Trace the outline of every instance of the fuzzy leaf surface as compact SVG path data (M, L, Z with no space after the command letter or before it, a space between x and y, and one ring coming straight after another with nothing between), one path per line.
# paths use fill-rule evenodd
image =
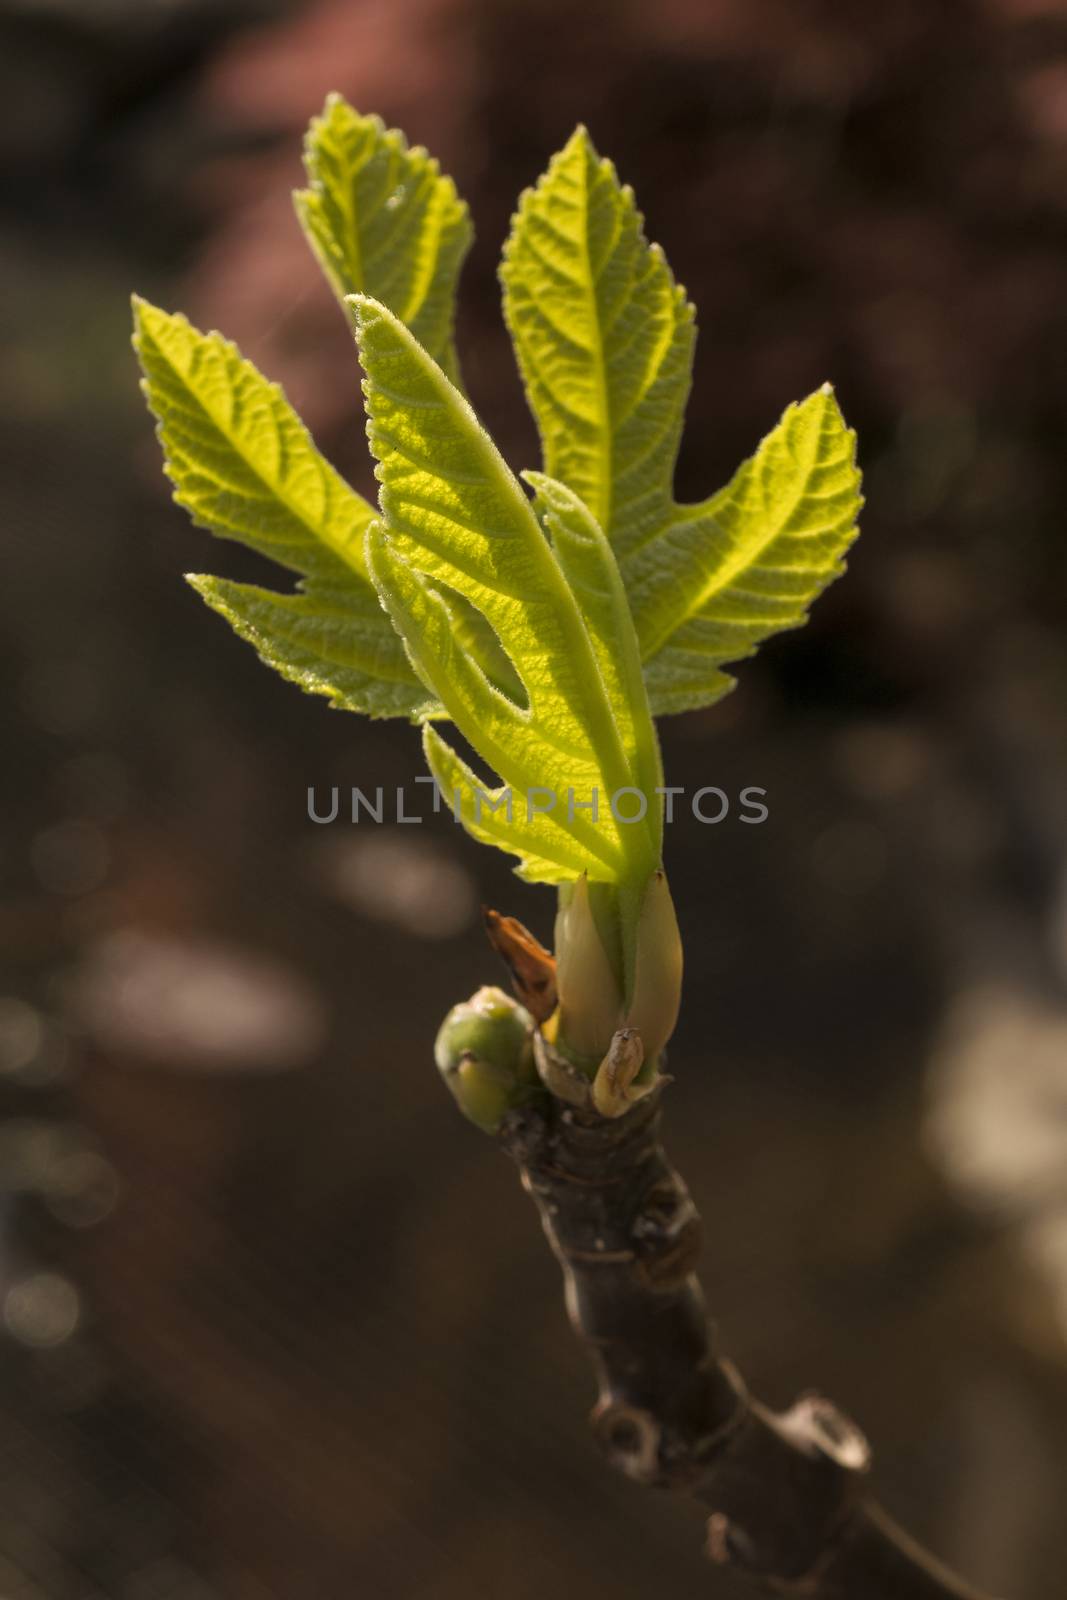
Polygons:
M142 387L154 416L176 502L206 531L241 543L300 575L295 592L277 593L256 585L199 575L190 581L205 601L283 677L345 709L415 719L441 714L415 673L365 571L364 538L375 509L327 463L281 392L219 334L202 334L184 318L134 300L135 345L144 376ZM483 618L456 594L449 601L457 636L494 682L514 693L520 692L508 662Z
M693 310L673 278L661 250L647 243L631 189L620 186L611 162L600 159L584 127L578 129L535 188L522 195L501 266L505 314L542 442L544 471L576 491L622 556L632 542L660 526L670 514L673 473L690 381L694 337Z
M281 391L218 334L201 334L184 318L135 301L135 345L144 375L143 389L155 418L176 502L189 512L195 523L219 537L236 540L301 576L295 593L274 594L257 586L198 576L193 586L277 671L306 690L326 695L334 704L374 715L426 715L429 699L380 607L366 572L363 544L374 509L352 490L320 454Z
M297 213L319 262L339 299L362 292L388 305L453 378L458 374L453 337L457 278L473 237L467 205L459 198L454 184L422 147L410 147L400 130L387 130L379 117L362 115L337 94L328 96L322 114L311 121L305 141L304 159L309 186L293 195Z
M638 644L622 579L609 542L587 507L570 488L546 475L528 471L521 475L535 492L534 509L551 539L556 556L583 615L608 697L614 707L623 749L639 789L651 808L658 805L654 790L663 783L662 763L647 697Z
M673 475L690 381L695 328L692 309L657 246L648 243L632 196L580 127L537 184L520 201L501 267L506 316L542 444L545 470L581 496L606 532L618 559L641 647L652 712L660 714L711 704L734 686L723 666L750 655L770 634L800 625L819 592L842 571L861 502L852 435L825 389L792 408L725 489L698 506L678 505L673 498Z
M622 563L641 646L650 700L655 713L682 711L711 703L735 685L723 667L751 655L769 635L804 624L813 601L845 568L844 555L858 533L856 518L862 503L853 432L847 427L828 384L785 412L782 419L726 487L703 506L680 509L677 518Z
M367 532L368 567L418 674L466 739L513 797L513 818L495 812L492 827L520 859L520 871L546 881L563 881L586 869L597 882L646 878L659 859L658 820L652 813L634 825L617 821L607 804L611 793L638 782L619 723L628 714L606 685L587 621L531 503L462 395L393 314L371 298L354 297L371 447L379 465L381 521ZM525 690L524 707L492 685L476 662L457 647L439 591L442 584L466 597L494 630ZM427 751L442 789L470 783L473 773L437 734L430 733ZM555 797L549 812L536 811L537 790ZM599 801L596 821L588 809L595 790Z

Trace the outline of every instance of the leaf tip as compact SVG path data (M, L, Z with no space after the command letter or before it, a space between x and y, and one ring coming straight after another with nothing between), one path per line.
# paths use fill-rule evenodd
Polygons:
M849 428L836 395L835 386L829 381L825 381L816 392L817 396L824 402L836 426L851 439L853 446L853 454L855 454L856 437L853 429Z
M218 578L210 575L197 573L184 573L183 580L211 610L222 616L236 627L233 617L226 606L223 591L224 586Z
M589 159L595 162L599 160L599 155L588 128L585 123L579 122L567 142L560 154L560 158L564 158L569 154L580 151Z
M343 296L344 307L350 312L357 331L361 331L385 311L385 307L372 297L362 292L357 292Z
M131 310L133 323L133 340L135 348L140 349L140 340L147 330L146 325L150 314L161 315L158 308L144 297L136 293L132 293L130 297Z
M379 558L385 551L388 541L385 525L381 518L375 517L368 523L364 536L364 551L368 569L375 584L379 584L380 574L377 570Z

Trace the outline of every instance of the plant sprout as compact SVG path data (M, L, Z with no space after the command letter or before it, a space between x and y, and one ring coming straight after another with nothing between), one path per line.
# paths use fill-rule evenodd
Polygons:
M297 214L355 333L380 496L375 509L327 464L283 395L223 338L137 300L135 343L177 501L209 532L241 542L296 575L295 587L274 589L196 574L188 582L281 675L343 709L417 723L431 774L472 837L514 856L520 876L558 890L554 957L512 918L486 912L490 940L509 965L518 1000L491 986L451 1010L436 1038L436 1062L462 1110L515 1157L566 1279L568 1316L592 1353L601 1389L592 1424L610 1461L635 1481L685 1491L709 1507L708 1553L773 1591L833 1600L982 1600L899 1530L863 1488L870 1454L862 1434L830 1401L808 1394L779 1414L750 1397L734 1367L718 1359L696 1272L701 1219L658 1140L661 1063L680 1000L681 944L663 864L663 776L654 718L715 704L734 684L727 670L772 634L802 624L816 595L842 571L861 503L853 440L827 384L792 406L725 487L698 504L677 504L671 487L693 364L694 313L659 249L646 241L634 198L580 127L519 204L501 264L504 312L542 444L542 468L514 474L465 397L453 336L457 278L472 237L466 206L426 152L332 96L306 137L307 188L296 195ZM454 728L485 766L481 777L454 746Z
M513 473L464 396L453 334L457 279L472 236L466 205L427 153L332 95L305 140L308 187L295 195L297 215L355 333L380 496L377 509L347 485L321 455L283 395L225 340L137 300L135 342L177 501L209 532L241 542L299 575L292 591L195 574L187 581L283 676L345 709L418 723L430 772L471 835L514 856L523 879L558 886L556 1006L536 1019L537 1070L553 1091L616 1116L657 1083L659 1057L678 1016L681 946L663 866L663 772L653 717L713 704L734 685L724 667L751 654L768 635L803 623L812 600L841 572L861 502L854 442L827 384L788 410L727 486L696 505L677 504L671 488L693 365L694 312L659 248L646 241L633 195L580 127L519 203L501 265L504 313L542 445L542 470ZM437 1054L461 1105L472 1111L445 1035ZM483 780L449 741L451 723L493 774Z

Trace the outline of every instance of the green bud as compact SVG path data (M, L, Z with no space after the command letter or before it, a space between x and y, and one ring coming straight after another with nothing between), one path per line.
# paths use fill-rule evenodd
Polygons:
M435 1062L464 1115L487 1132L495 1132L506 1112L525 1101L539 1082L533 1060L532 1041L533 1022L528 1012L499 988L488 986L479 989L469 1000L454 1006L443 1021L435 1043Z
M651 876L638 918L633 997L626 1020L627 1027L638 1029L643 1044L646 1063L653 1063L674 1031L680 1007L683 963L682 945L674 908L665 873L660 869Z
M560 892L560 906L555 925L556 978L559 1006L558 1043L569 1052L594 1064L604 1056L621 1021L622 999L618 982L593 914L586 874Z

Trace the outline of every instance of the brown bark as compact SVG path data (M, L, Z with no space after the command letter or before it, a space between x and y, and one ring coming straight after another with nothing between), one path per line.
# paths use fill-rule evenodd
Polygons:
M639 1483L692 1494L709 1508L707 1549L713 1562L728 1564L774 1593L837 1600L987 1600L897 1529L867 1490L868 1447L862 1433L828 1400L806 1395L785 1413L774 1413L750 1396L735 1369L718 1357L695 1268L701 1244L701 1218L659 1143L658 1092L615 1121L549 1099L510 1114L500 1134L538 1208L548 1240L563 1269L567 1310L575 1331L590 1349L600 1387L591 1425L611 1464Z

